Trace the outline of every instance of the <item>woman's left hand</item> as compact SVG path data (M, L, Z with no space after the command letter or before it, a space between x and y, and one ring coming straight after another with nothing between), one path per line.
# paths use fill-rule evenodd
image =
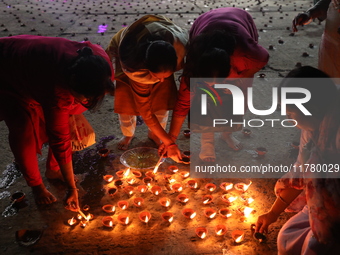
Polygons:
M66 206L64 207L68 210L76 212L79 211L79 205L78 194L78 190L76 189L69 189L66 196L65 204Z
M166 155L175 161L175 162L180 163L182 162L182 158L181 153L176 144L174 144L171 146L166 147L163 143L159 146L158 151L159 155Z

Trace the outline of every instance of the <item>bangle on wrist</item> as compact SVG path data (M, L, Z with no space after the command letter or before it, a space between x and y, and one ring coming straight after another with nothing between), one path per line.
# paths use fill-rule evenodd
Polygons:
M177 145L176 143L172 143L168 145L165 147L167 148L174 146L178 146Z

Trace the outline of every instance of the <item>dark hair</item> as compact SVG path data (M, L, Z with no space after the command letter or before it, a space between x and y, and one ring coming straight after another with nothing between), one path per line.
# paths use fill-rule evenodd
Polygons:
M166 42L162 40L158 40L154 41L150 41L145 53L145 64L147 69L154 73L158 73L164 71L169 71L174 72L176 71L177 63L177 57L176 52L173 46L168 42Z
M100 105L105 93L113 90L113 84L111 80L111 69L108 62L101 56L93 55L93 50L89 47L85 47L77 51L79 55L74 59L69 69L68 70L68 74L70 78L70 88L77 93L84 96L89 99L88 103L84 106L89 109L93 109Z
M284 87L295 87L304 88L308 90L311 94L311 98L308 102L304 104L307 110L311 112L313 116L319 119L323 118L325 114L336 99L337 93L337 89L334 83L327 74L320 70L310 66L304 66L291 70L282 82L280 83L279 88ZM289 93L289 98L301 98L301 93ZM281 96L279 92L279 99L281 99ZM324 78L322 79L314 79L316 78Z
M214 30L201 34L195 37L189 42L188 47L185 67L182 75L188 78L193 77L200 77L205 78L209 77L224 78L228 77L231 68L230 61L230 57L233 53L236 45L235 37L226 31L222 30Z
M173 37L166 34L162 37L158 35L153 35L147 34L143 37L138 39L129 34L124 37L119 47L119 54L120 60L125 66L127 68L132 71L136 71L142 69L147 69L152 72L156 73L164 71L170 71L174 72L176 70L177 62L177 55L175 50L172 44L173 42ZM144 26L138 26L134 28L134 35L140 31L144 30Z

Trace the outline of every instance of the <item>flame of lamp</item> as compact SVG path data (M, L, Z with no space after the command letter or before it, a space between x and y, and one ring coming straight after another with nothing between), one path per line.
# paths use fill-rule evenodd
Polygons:
M169 198L165 197L164 197L160 199L159 202L162 206L167 207L169 207L171 204L171 200Z
M75 219L74 218L73 216L72 218L68 220L68 224L71 226L73 226L77 224L79 222Z
M143 178L143 183L147 185L147 186L151 186L151 181L152 183L153 179L152 177L147 177Z
M187 183L188 186L192 189L197 189L198 188L198 184L197 181L193 180L189 180Z
M242 192L246 192L251 184L252 184L252 182L251 180L249 184L241 183L236 183L234 186L235 189Z
M128 225L130 221L129 216L128 214L124 213L123 213L119 215L118 216L117 218L119 222L123 225Z
M113 222L114 222L112 217L108 216L104 216L106 217L103 217L102 222L103 226L111 228L113 227Z
M84 219L80 221L80 223L81 227L85 228L88 222L86 219Z
M210 195L204 195L202 199L203 200L203 204L209 204L213 201L213 197Z
M227 195L229 194L225 194L223 195L222 196L222 200L228 204L230 204L236 200L237 200L237 197L231 196Z
M228 182L224 182L220 184L220 188L224 190L224 191L228 191L232 189L233 188L233 184Z
M248 197L243 195L241 197L240 195L240 200L244 202L244 203L248 205L252 203L254 200L252 197Z
M177 196L177 200L182 203L187 203L189 201L189 197L188 196L184 194L181 194Z
M149 188L145 185L139 185L137 188L137 190L141 193L145 193L148 189Z
M208 208L204 210L204 214L207 218L212 219L217 215L215 214L217 214L215 210L211 208Z
M125 210L127 209L129 205L128 201L118 201L118 203L117 204L120 209Z
M162 191L162 188L159 186L154 186L151 188L151 192L155 195L159 195Z
M165 175L164 176L165 181L169 183L170 184L176 181L173 177L172 179L172 175L167 174Z
M179 171L177 170L179 170L177 166L171 165L168 167L168 169L171 173L175 173Z
M208 232L206 228L204 227L198 227L197 229L196 227L195 233L196 231L196 235L202 239L204 239L206 237Z
M136 181L136 179L132 177L130 179L129 177L126 181L127 183L131 185L135 183Z
M185 217L189 219L193 219L196 215L196 212L192 209L188 208L184 208L186 209L183 209L182 213Z
M151 214L149 212L145 211L146 212L141 212L139 215L139 219L143 222L148 223L151 217Z
M235 243L239 243L243 241L244 239L244 231L240 230L234 230L231 235L232 235L232 237Z
M165 212L161 215L163 220L170 223L172 222L174 217L173 213L169 212Z
M175 183L171 185L171 189L176 192L181 192L183 189L182 185L179 183Z
M232 216L231 211L227 208L223 208L219 210L219 214L224 218L230 218L228 217Z
M181 171L183 172L180 172L181 177L184 179L189 177L190 176L190 172L186 171Z
M107 183L109 183L113 181L114 177L113 175L104 175L103 178Z
M225 225L217 225L215 228L215 232L216 234L222 236L220 235L225 235L227 231L227 229Z
M126 192L129 196L133 195L134 191L134 187L132 186L128 186L124 187L125 194Z
M113 205L107 204L108 205L104 205L102 208L102 210L106 212L107 213L114 213L115 211L115 206Z
M144 199L140 197L136 197L135 199L134 197L133 204L137 207L139 207L143 205L144 203Z
M205 189L211 192L215 191L216 187L216 185L212 183L209 183L205 185Z

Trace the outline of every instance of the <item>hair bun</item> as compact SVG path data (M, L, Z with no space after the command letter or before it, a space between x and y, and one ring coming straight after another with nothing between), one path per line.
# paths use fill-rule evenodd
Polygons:
M89 47L85 47L81 49L76 50L78 51L77 52L79 55L84 57L93 55L93 52L91 48Z

